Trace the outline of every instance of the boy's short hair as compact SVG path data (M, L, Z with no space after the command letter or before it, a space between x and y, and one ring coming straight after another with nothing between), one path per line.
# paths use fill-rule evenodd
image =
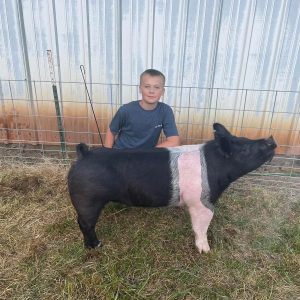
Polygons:
M142 82L142 77L145 75L156 76L160 76L163 80L163 85L165 85L165 77L163 73L155 69L149 69L145 70L142 74L141 72L140 79L140 85Z

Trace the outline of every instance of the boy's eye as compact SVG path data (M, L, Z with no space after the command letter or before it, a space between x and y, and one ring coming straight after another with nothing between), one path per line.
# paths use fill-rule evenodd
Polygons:
M162 88L159 86L154 86L153 88L158 90ZM146 85L143 87L148 89L152 87L148 85L147 85Z

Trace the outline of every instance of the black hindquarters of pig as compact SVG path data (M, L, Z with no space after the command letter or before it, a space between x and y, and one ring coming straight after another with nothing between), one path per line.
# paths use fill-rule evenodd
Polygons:
M242 137L233 136L223 125L216 122L213 126L215 133L215 139L204 144L198 145L188 145L171 148L157 148L149 150L120 150L101 148L91 150L84 144L78 144L77 149L78 159L70 169L68 177L68 185L71 200L78 216L78 223L84 238L84 243L87 248L95 248L101 244L96 236L95 227L102 209L110 201L123 203L127 205L151 207L186 205L191 215L192 223L196 238L196 242L199 252L205 252L209 251L206 234L211 219L207 218L207 224L202 224L204 228L197 232L197 215L205 217L209 214L213 214L214 205L221 193L234 181L247 173L256 169L264 163L272 159L276 145L272 137L265 139L252 140ZM180 169L189 174L200 174L201 178L190 178L185 188L189 189L189 181L195 187L198 183L202 186L195 188L201 193L192 199L184 199L185 191L181 190L180 183ZM181 162L188 162L191 157L196 157L198 162L187 167ZM193 169L189 173L189 168Z

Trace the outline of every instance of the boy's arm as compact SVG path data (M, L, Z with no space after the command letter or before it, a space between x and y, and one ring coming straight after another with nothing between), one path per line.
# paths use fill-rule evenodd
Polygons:
M109 127L108 127L105 138L104 146L107 148L112 148L115 140L115 136L114 135L111 131Z
M165 106L165 112L163 120L163 131L166 138L162 143L159 143L155 146L160 148L163 147L174 147L179 146L182 144L181 143L177 128L175 121L175 118L172 110L170 106L166 105Z
M156 145L156 147L160 148L161 147L171 147L180 146L181 144L179 136L170 136L166 138L166 140L161 143Z

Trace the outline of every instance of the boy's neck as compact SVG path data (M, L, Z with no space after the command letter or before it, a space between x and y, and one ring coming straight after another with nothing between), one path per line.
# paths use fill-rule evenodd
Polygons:
M145 110L154 110L157 106L158 102L153 103L149 103L145 102L143 99L139 101L140 106Z

